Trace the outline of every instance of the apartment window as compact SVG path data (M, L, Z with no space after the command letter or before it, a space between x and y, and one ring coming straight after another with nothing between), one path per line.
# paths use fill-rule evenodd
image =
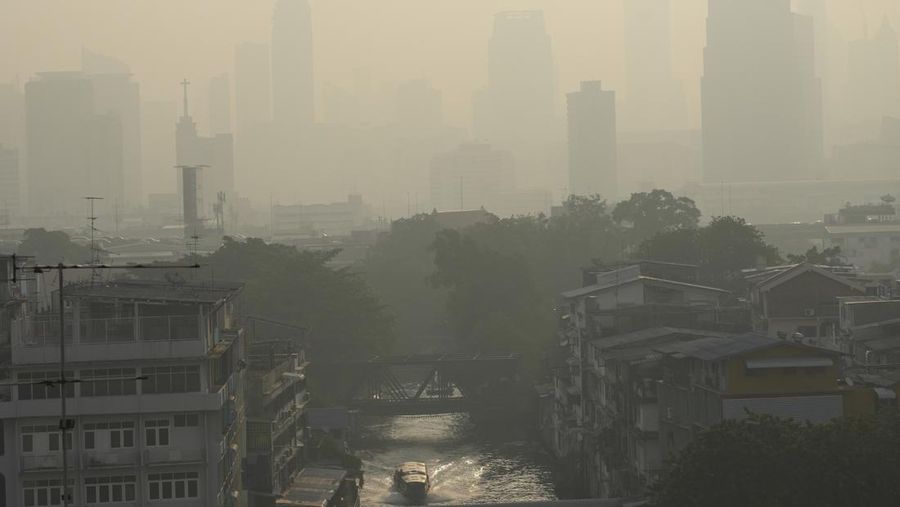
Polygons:
M80 394L83 396L102 396L131 395L136 394L136 370L133 368L117 368L113 369L103 369L85 370L81 371L81 389Z
M99 477L85 479L85 499L88 504L105 503L134 502L136 495L136 476L129 475L127 476Z
M22 482L23 488L23 505L26 507L33 507L62 505L62 481L58 479L49 479L45 480L26 480ZM72 481L69 481L68 495L72 498Z
M200 377L199 366L189 366L175 366L153 367L143 368L142 373L149 378L142 382L142 392L145 394L157 394L191 392L198 392L200 389Z
M20 427L22 452L26 454L46 454L52 452L60 451L60 433L58 427L51 425L29 425ZM72 434L67 432L67 448L72 450Z
M178 414L173 416L174 427L199 427L199 414Z
M58 399L60 396L59 383L53 383L59 379L59 371L39 371L37 372L21 372L17 374L18 390L18 399L20 400ZM74 397L74 383L70 383L66 385L65 391L67 399ZM73 378L73 371L65 371L66 378Z
M169 437L170 421L167 419L159 419L157 420L148 420L144 422L145 432L145 446L169 446Z
M112 449L125 448L134 448L134 422L130 421L114 421L110 422L84 423L83 427L84 431L84 445L85 449L95 449L97 444L98 437Z
M188 498L198 498L199 494L199 475L195 472L183 472L179 473L164 473L148 474L148 480L149 500L155 500L177 499Z
M48 446L49 450L54 452L60 450L60 433L58 432L48 433ZM71 432L66 432L66 446L67 450L71 450L73 446L72 443L73 441Z

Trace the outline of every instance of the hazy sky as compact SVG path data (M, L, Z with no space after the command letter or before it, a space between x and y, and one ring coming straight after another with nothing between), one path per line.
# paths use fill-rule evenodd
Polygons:
M454 124L465 125L469 117L471 92L486 81L487 49L493 14L501 10L543 9L554 46L559 82L558 96L577 87L580 80L601 79L615 89L623 85L622 0L312 0L317 79L319 89L326 82L349 84L355 67L368 68L376 84L425 77L444 92L446 116ZM128 61L148 100L176 98L179 80L185 75L201 85L204 94L209 76L232 71L234 45L243 41L268 41L273 0L0 0L1 82L17 77L24 80L37 71L77 69L81 46ZM673 0L673 56L677 74L684 79L694 111L699 98L698 84L701 65L707 0ZM848 40L862 36L865 18L873 30L885 14L900 21L900 0L828 0L833 21Z

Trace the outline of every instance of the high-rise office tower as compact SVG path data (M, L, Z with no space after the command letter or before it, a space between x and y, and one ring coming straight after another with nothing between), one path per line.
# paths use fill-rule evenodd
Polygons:
M867 126L872 133L876 132L884 116L900 116L900 52L897 33L886 17L874 37L851 42L849 46L849 71L848 76L845 117L849 123L859 126Z
M702 88L702 120L704 159L704 178L708 182L799 180L817 177L822 165L821 83L815 75L813 29L810 19L791 13L790 0L710 0Z
M622 122L629 130L662 130L685 129L687 121L686 103L681 83L674 78L671 59L671 27L670 0L623 0L627 85Z
M122 190L124 149L120 116L111 113L95 114L95 93L91 78L80 72L52 72L40 74L26 84L26 114L28 186L29 208L32 215L52 216L83 215L83 196L96 195L125 202Z
M234 79L236 118L236 133L240 135L271 121L272 113L272 88L269 44L262 43L253 43L247 42L237 46L235 50Z
M569 195L591 195L598 194L610 201L615 201L618 197L617 143L616 124L616 105L615 92L603 90L601 81L582 82L579 91L567 94L568 127L569 179Z
M208 98L209 120L210 135L229 134L233 132L231 121L231 99L229 77L227 74L221 74L211 78L209 82Z
M308 0L278 0L274 7L271 50L273 117L278 126L291 129L308 127L314 123L314 87L313 46L311 12Z
M548 155L554 132L555 121L554 106L555 78L551 39L546 30L543 13L539 11L500 12L495 16L493 31L489 46L488 87L476 96L474 129L477 138L487 140L501 149L511 150L515 155L522 180L529 185L547 186L553 178L549 173Z

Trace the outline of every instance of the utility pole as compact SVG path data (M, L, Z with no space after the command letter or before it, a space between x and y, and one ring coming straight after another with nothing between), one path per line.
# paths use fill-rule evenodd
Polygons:
M17 282L17 272L21 270L28 270L35 274L42 274L56 269L58 276L59 334L59 351L60 355L59 366L59 379L44 381L43 384L49 386L59 384L61 402L59 426L61 443L62 461L62 495L63 507L69 507L71 499L68 490L68 459L67 438L69 430L74 430L74 422L67 419L67 405L66 388L68 384L78 383L79 379L67 379L66 375L65 348L65 326L64 271L69 270L88 270L108 269L198 269L200 264L165 266L126 265L80 265L76 264L68 265L61 262L56 265L37 265L26 268L17 267L15 257L13 257L13 283ZM140 376L134 380L143 380Z
M95 224L98 217L95 214L95 201L104 199L101 197L86 196L84 199L90 203L90 213L88 217L88 223L90 230L90 242L91 256L90 263L92 266L96 266L100 264L100 258L99 251L96 247L95 238L95 232L97 231ZM95 269L91 271L90 282L92 286L100 282L100 272Z

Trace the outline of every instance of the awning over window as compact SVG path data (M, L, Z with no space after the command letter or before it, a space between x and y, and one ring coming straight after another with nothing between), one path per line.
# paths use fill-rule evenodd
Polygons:
M804 367L828 367L834 364L832 359L824 357L772 357L774 358L750 359L746 360L746 368L751 369L786 368L795 367L799 368Z

